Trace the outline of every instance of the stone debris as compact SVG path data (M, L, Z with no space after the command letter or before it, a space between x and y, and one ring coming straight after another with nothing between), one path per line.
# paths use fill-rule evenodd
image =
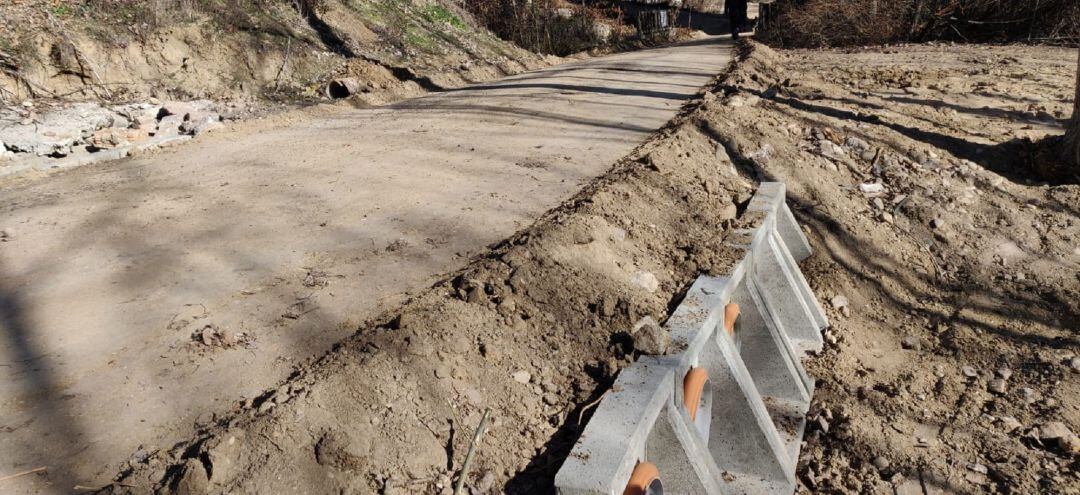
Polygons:
M517 382L523 384L528 384L531 379L531 375L528 371L521 370L511 374L512 379Z
M1001 416L997 422L1002 428L1006 433L1010 433L1019 429L1023 427L1022 423L1015 418L1011 416Z
M880 183L863 183L859 185L859 190L863 193L869 196L883 194L885 190L884 186Z
M912 336L907 336L902 339L901 344L904 349L914 350L918 351L922 349L921 341L918 337Z
M96 103L78 103L59 105L52 108L18 107L0 107L0 176L31 169L63 168L124 157L134 150L152 149L174 139L178 141L223 127L223 119L217 104L204 100L187 102L139 103L104 107Z
M644 317L635 324L631 332L634 347L639 353L650 355L662 355L666 353L670 345L670 335L668 331L662 327L650 316Z
M1007 385L1005 380L1001 378L997 378L990 380L987 387L990 392L1000 395L1004 395L1007 391Z
M632 282L642 288L651 293L656 292L659 287L659 282L656 276L650 272L643 271L638 273L632 278Z

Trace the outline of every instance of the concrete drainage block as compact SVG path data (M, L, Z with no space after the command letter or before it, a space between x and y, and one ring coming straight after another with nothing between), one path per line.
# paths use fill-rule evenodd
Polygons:
M829 322L796 263L811 255L810 247L786 203L783 183L762 183L743 217L752 226L731 233L727 244L744 254L725 277L699 277L666 323L676 354L645 357L621 372L611 391L602 401L554 480L559 494L679 493L690 494L794 493L795 470L814 385L800 363L806 352L822 349L822 331Z

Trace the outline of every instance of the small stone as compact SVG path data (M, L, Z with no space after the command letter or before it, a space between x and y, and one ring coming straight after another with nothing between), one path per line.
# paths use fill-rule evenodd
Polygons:
M988 390L993 393L1000 395L1004 395L1007 391L1007 386L1005 380L1000 378L995 378L988 383Z
M516 382L523 384L528 384L531 378L531 374L526 371L523 370L512 373L511 376Z
M914 350L918 351L921 350L921 341L918 337L912 336L908 336L903 338L901 344L904 349Z
M1037 401L1037 394L1033 389L1025 387L1020 389L1022 400L1025 405L1030 405Z
M879 471L884 471L889 468L890 464L889 460L883 456L876 456L872 462L875 468Z
M1080 356L1075 356L1068 360L1068 364L1073 372L1080 372Z
M885 190L883 185L880 183L863 183L858 186L861 192L867 195L875 195L882 194Z
M1010 368L1004 367L997 370L996 371L997 376L1004 380L1008 380L1012 376L1012 372Z
M1072 435L1071 431L1064 423L1055 421L1055 422L1044 423L1039 428L1039 439L1044 442L1055 441L1059 439L1068 437Z
M633 277L632 282L651 293L656 292L659 287L659 282L656 276L650 272L643 271L638 273Z
M14 240L15 236L15 229L7 228L0 231L0 242L6 242Z
M1074 434L1070 434L1069 436L1058 439L1058 446L1067 453L1073 455L1080 454L1080 439Z
M998 419L998 422L1002 428L1006 433L1010 433L1019 429L1022 427L1022 423L1015 418L1011 416L1003 416Z
M978 473L984 474L988 474L988 468L984 465L978 463L968 464L968 469Z
M939 218L935 218L930 221L930 226L935 229L941 229L945 226L945 222L943 219Z
M830 301L831 306L835 309L840 309L848 306L849 302L847 298L843 295L835 295Z
M661 355L666 353L670 344L670 336L668 331L660 326L652 317L646 316L639 320L634 326L631 332L633 339L634 347L639 353L650 355Z
M964 366L960 369L963 375L968 378L977 378L978 374L977 370L973 367L969 366Z

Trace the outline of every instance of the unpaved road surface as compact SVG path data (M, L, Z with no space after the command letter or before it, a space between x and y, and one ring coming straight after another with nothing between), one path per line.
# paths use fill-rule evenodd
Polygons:
M164 153L42 177L26 177L0 184L0 224L11 236L0 248L0 475L47 465L48 473L5 482L3 492L69 492L74 484L101 486L132 452L168 446L219 411L284 379L299 361L327 349L380 309L402 302L406 291L423 287L561 202L674 116L682 104L729 63L730 45L710 38L673 46L564 65L488 84L374 109L322 108L234 128Z

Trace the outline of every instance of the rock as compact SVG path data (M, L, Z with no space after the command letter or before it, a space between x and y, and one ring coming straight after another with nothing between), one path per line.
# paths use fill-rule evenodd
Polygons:
M1002 367L996 371L997 376L1004 380L1008 380L1012 374L1012 370L1006 367Z
M1054 441L1071 436L1072 434L1071 430L1062 422L1055 421L1056 422L1045 423L1039 426L1038 434L1038 438L1045 443Z
M16 235L15 230L10 228L5 228L7 229L0 230L0 242L8 242L14 240Z
M528 384L531 378L531 374L527 371L522 370L510 374L514 381L523 384Z
M162 104L158 116L162 118L169 116L178 116L184 121L190 113L202 110L208 110L212 105L205 101L191 101L187 102L179 101L169 101Z
M913 336L907 336L902 339L901 344L904 349L914 350L918 351L922 349L921 342L920 338Z
M885 189L881 183L863 183L859 185L859 190L863 193L867 195L875 195L884 193Z
M935 218L930 221L930 225L932 228L937 230L941 229L945 226L946 222L942 219L940 217L936 218Z
M819 154L829 159L842 161L848 158L845 150L831 141L827 140L821 140L818 144L818 150Z
M92 137L88 140L88 144L93 148L100 150L105 149L110 149L130 145L131 137L126 129L107 128L95 132Z
M884 471L889 468L890 464L889 460L883 456L878 456L873 459L872 463L878 471Z
M1007 391L1007 386L1005 380L1001 378L996 378L991 380L988 384L988 390L993 393L1000 395L1004 395Z
M1020 389L1022 400L1025 405L1030 405L1037 401L1037 394L1033 389L1025 387Z
M1022 423L1015 418L1011 416L1003 416L998 419L998 423L1006 433L1010 433L1019 429L1023 426Z
M835 309L840 309L848 306L849 302L845 295L835 295L830 301L831 306Z
M860 138L854 136L850 136L845 140L844 145L852 149L861 153L866 151L871 150L871 146L864 140Z
M976 369L970 366L963 366L961 369L961 373L968 378L974 378L978 377L978 373Z
M646 316L637 322L632 329L631 334L635 350L643 354L650 355L662 355L666 353L670 345L670 335L668 331L660 326L652 317Z
M1074 434L1058 440L1058 446L1067 453L1073 455L1080 454L1080 439Z
M650 272L640 271L632 278L632 282L642 288L651 293L656 292L659 287L659 282L655 275Z
M174 115L168 115L161 118L157 125L155 135L158 136L171 136L180 134L180 128L184 121L182 116Z
M221 118L219 114L211 112L191 112L187 120L181 124L178 131L195 136L222 127Z
M1075 356L1068 360L1068 365L1073 372L1080 372L1080 356Z

